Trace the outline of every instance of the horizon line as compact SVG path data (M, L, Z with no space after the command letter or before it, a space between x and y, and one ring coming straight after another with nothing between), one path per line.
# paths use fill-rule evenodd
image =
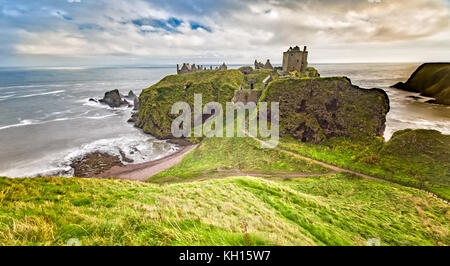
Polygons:
M156 68L161 67L176 67L176 63L166 63L162 64L116 64L94 65L36 65L0 65L0 68L58 68L97 68L120 67L140 67L144 68L147 67L151 68L152 67ZM445 63L445 61L432 61L428 62L420 61L397 61L375 62L370 62L356 61L354 62L309 62L308 65L322 65L345 64L412 64L435 63ZM255 64L241 63L228 63L224 62L229 66L252 66ZM193 63L205 66L218 66L224 63L197 63L193 62ZM278 66L282 66L282 63L274 63L271 65ZM189 62L177 63L180 64L187 63Z

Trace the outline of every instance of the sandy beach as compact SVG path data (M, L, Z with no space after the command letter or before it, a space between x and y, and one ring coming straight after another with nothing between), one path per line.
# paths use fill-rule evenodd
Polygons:
M144 181L152 176L170 168L175 165L181 162L182 159L191 151L197 147L197 145L191 145L182 147L179 151L172 154L162 158L152 161L144 163L136 164L132 164L120 167L118 166L113 167L109 170L95 177L100 178L106 178L111 177L120 179L124 179L138 181Z

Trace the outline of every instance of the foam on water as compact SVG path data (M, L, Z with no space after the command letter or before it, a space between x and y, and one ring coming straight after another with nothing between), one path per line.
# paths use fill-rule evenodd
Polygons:
M56 91L44 92L40 93L32 94L17 96L16 98L28 98L30 97L41 96L55 94L59 94L65 92L65 90L58 90Z
M17 127L25 126L39 123L40 122L36 120L32 120L24 119L26 120L21 120L20 123L16 124L13 124L0 127L0 131L1 130Z
M2 175L16 177L28 177L54 175L71 177L73 174L73 170L70 165L75 160L87 154L95 152L100 152L119 157L123 164L140 163L158 159L177 151L179 147L161 140L157 140L149 135L141 134L128 134L114 138L102 139L94 141L72 149L52 154L48 154L41 158L25 162L19 166L1 173ZM130 158L133 162L128 162Z

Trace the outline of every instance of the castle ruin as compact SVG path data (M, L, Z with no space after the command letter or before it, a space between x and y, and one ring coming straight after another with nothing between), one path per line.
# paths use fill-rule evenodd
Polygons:
M283 53L283 71L286 72L294 72L292 71L304 72L306 71L308 64L307 60L308 54L307 48L305 45L303 51L301 51L299 47L295 46L294 48L290 47L287 51Z
M197 65L197 66L194 64L190 65L189 63L183 63L183 64L180 70L179 64L177 64L177 74L183 74L197 72L205 71L208 69L202 65ZM228 68L226 64L224 62L223 64L217 67L215 67L215 70L227 70ZM209 70L213 70L213 67L211 66L210 65Z
M269 59L268 58L265 64L264 64L255 60L254 65L255 69L269 69L273 70L273 68L272 64L271 64Z

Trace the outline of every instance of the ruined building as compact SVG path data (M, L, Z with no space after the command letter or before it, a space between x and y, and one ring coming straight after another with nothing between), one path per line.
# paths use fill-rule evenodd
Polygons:
M269 58L268 60L267 58L266 64L264 64L255 60L254 65L255 69L273 69L272 63L271 65Z
M227 70L227 64L226 66L225 62L217 69L220 70Z
M197 65L194 64L190 65L189 63L183 63L183 64L180 70L179 64L177 64L177 74L184 74L188 73L199 72L207 70L207 68L202 65L195 66ZM214 69L219 70L227 70L227 66L224 62L220 67L217 67ZM211 66L208 68L211 70L214 68Z
M257 69L263 69L264 68L264 64L260 62L259 63L256 59L254 63L254 68Z
M290 72L295 71L302 72L306 71L306 69L308 65L307 59L308 55L307 47L305 45L303 51L301 51L299 47L295 46L294 48L290 47L287 51L283 53L283 71L286 72Z

